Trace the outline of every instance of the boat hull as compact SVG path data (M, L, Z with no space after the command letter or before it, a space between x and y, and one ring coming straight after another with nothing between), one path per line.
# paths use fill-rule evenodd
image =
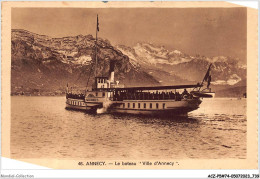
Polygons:
M215 92L206 92L205 94L212 96L209 98L215 98Z
M73 99L69 99L68 101L67 99L66 109L77 110L86 111L84 112L106 113L110 113L133 114L152 115L167 116L171 116L176 115L183 116L187 115L188 112L198 109L200 104L202 101L199 99L189 99L180 101L170 100L134 100L114 101L110 101L108 105L104 103L102 103L84 102L83 100L79 100L77 101Z
M197 97L204 98L214 98L215 96L215 92L193 92L193 95Z
M89 112L97 112L95 111L99 108L102 108L103 107L101 102L85 102L85 100L79 99L68 98L66 102L66 106L65 108L69 110L77 110Z
M142 100L144 101L139 100L135 101L134 100L128 101L119 102L119 105L116 106L111 108L109 112L114 113L120 113L135 114L156 115L164 116L181 115L187 115L188 112L198 109L201 102L201 100L197 99L191 99L187 100L177 101L171 100L167 100L155 101L157 100L150 101ZM133 107L133 104L137 105ZM144 103L145 105L146 103L145 108L144 107Z

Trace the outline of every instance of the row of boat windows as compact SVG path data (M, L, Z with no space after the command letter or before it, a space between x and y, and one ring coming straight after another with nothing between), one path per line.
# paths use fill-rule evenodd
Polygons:
M84 102L74 101L70 101L72 100L68 101L69 104L74 105L81 106L85 106Z
M137 103L137 105L136 107L136 103L132 103L132 105L129 103L127 103L127 108L132 108L130 107L134 108L138 107L136 108L141 108L141 103ZM150 103L146 104L148 103L143 103L142 106L142 108L146 109L146 108L150 107L148 108L152 109L154 104L152 103L148 104ZM155 106L156 109L159 109L160 106L162 109L165 109L165 103L164 103L161 105L158 104L160 103L156 103ZM126 108L126 103L123 103L123 108Z
M99 79L98 78L98 83L106 83L106 79L101 79L103 78Z

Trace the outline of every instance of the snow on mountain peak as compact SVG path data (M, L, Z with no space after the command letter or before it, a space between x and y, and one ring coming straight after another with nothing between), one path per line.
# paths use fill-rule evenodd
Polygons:
M214 56L216 57L208 58L208 57L205 59L211 63L220 62L225 62L229 59L227 57L221 56Z
M160 71L164 71L168 73L170 71L175 71L170 75L180 76L191 81L196 81L201 80L201 72L206 72L210 63L213 63L212 70L212 74L214 77L211 84L218 85L235 85L244 79L245 79L245 74L246 66L239 65L239 60L231 57L219 56L212 57L208 57L200 55L192 56L186 54L176 49L171 51L167 50L161 46L156 46L150 43L139 43L132 48L123 46L125 47L118 48L121 52L129 57L130 63L137 65L146 69L155 69ZM186 76L186 70L193 73L192 76ZM151 73L150 75L156 75ZM167 81L166 79L162 81Z
M242 79L236 74L232 74L229 78L228 80L217 80L213 82L212 83L212 84L217 85L234 85L241 81Z
M240 65L239 64L239 68L243 69L247 69L247 66L244 64Z
M122 45L118 45L117 48L119 50L125 55L129 57L129 61L134 67L138 67L139 65L138 60L135 55L134 51L130 48Z
M172 51L169 51L162 46L157 46L150 43L137 43L131 50L129 49L127 50L119 47L119 51L120 49L125 55L129 56L130 60L141 63L156 65L157 64L166 64L173 65L177 64L191 61L192 58L189 57L184 55L180 51L176 50Z
M183 53L177 50L172 51L176 54L181 55Z
M89 64L92 60L91 56L87 55L83 55L83 56L78 57L80 58L75 58L76 60L72 62L75 64L81 64L85 65Z

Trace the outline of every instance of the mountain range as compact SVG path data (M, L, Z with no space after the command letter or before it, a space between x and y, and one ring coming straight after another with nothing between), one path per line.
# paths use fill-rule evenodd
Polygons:
M231 96L242 96L241 92L246 92L246 65L240 64L240 60L235 58L222 56L212 57L206 57L202 55L191 56L178 50L169 50L164 47L149 43L138 43L133 47L122 45L113 46L107 39L98 38L97 43L97 48L95 48L95 38L91 35L82 35L59 38L53 38L43 35L36 34L22 29L12 29L11 46L11 93L15 95L23 92L31 94L58 93L63 93L67 83L74 88L84 88L93 84L94 78L95 54L97 50L97 76L108 76L109 66L110 60L115 60L115 79L126 86L153 86L166 85L195 84L202 81L210 63L212 63L211 73L212 79L212 89L216 91L216 95L220 97ZM234 89L239 89L239 93L234 93Z

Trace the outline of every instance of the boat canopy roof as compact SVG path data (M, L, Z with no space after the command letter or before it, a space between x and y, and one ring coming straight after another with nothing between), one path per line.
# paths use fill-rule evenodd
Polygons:
M100 90L117 91L121 91L125 90L130 91L134 91L141 90L139 91L146 90L159 90L176 89L180 89L193 88L202 87L202 85L198 84L194 85L183 85L167 86L160 86L144 87L132 87L116 88L102 88L98 90Z
M117 90L157 90L172 89L179 89L192 88L201 87L201 85L177 85L175 86L160 86L144 87L134 87L118 88L114 88Z

